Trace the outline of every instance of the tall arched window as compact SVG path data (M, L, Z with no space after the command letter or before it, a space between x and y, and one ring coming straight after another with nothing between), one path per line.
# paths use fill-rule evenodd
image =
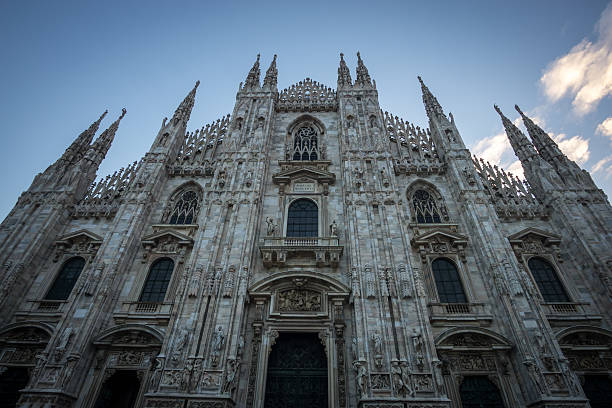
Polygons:
M68 260L62 267L53 284L45 297L46 300L66 300L69 296L85 264L85 259L81 257L75 257Z
M306 199L299 199L290 204L288 211L287 228L287 237L318 237L318 207L313 201Z
M143 288L139 301L141 302L162 303L164 300L165 296L172 274L174 267L174 261L168 258L162 258L157 260L152 264Z
M428 191L422 190L418 190L414 192L412 200L415 213L415 217L418 223L440 223L441 221L440 212L437 204L433 196Z
M457 270L454 264L448 260L443 258L438 258L432 262L432 269L440 303L467 303L467 299Z
M318 160L318 142L316 130L311 126L305 126L300 128L295 132L294 141L294 149L293 160L299 160L303 161L314 160Z
M497 386L490 381L486 376L466 376L460 386L460 395L462 408L504 408L503 400Z
M534 257L529 260L528 265L532 275L545 302L557 303L560 302L570 302L570 300L556 272L550 263L542 258Z
M199 201L198 192L192 188L183 191L176 196L172 210L168 218L168 224L191 224L195 221L199 207Z

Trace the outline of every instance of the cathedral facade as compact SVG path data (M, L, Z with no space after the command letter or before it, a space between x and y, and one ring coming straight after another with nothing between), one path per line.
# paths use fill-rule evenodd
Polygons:
M194 131L187 128L199 81L169 119L165 118L148 152L140 160L96 182L96 173L118 130L123 114L93 140L106 113L79 135L58 160L37 176L0 226L0 406L27 408L136 408L315 407L420 408L527 407L570 408L607 406L612 397L612 206L588 174L562 153L553 140L518 108L529 138L497 109L512 146L524 169L525 181L470 155L453 120L419 77L429 125L423 129L380 109L377 88L359 54L355 81L341 54L336 90L308 78L279 92L275 55L261 84L259 56L238 91L233 113Z

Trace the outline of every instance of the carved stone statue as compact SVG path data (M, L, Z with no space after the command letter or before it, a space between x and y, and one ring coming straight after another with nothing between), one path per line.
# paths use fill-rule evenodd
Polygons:
M225 378L221 389L222 393L232 393L236 386L236 382L240 365L239 360L229 359L227 363Z
M353 361L353 367L356 372L356 380L360 396L363 397L367 395L367 369L364 363L359 361Z
M275 223L275 222L274 218L270 217L268 217L266 218L267 230L267 236L272 237L276 235L277 226Z
M221 353L225 341L225 337L224 335L222 326L218 326L217 330L214 336L212 346L212 365L217 367L219 357Z
M351 347L351 351L353 359L353 360L357 360L358 356L358 341L356 337L353 337L352 340Z
M339 236L338 235L338 229L335 219L330 226L330 236L335 237Z

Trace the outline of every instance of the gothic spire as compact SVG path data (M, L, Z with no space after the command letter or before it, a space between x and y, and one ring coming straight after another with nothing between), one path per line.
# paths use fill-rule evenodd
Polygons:
M432 120L433 119L442 117L448 120L445 115L442 108L434 95L430 91L426 85L425 85L420 76L417 76L418 79L421 85L422 93L422 97L428 117Z
M249 72L245 81L244 89L247 89L260 86L260 54L257 54L257 59L253 66Z
M352 80L349 69L344 60L344 54L340 52L340 64L338 70L338 79L337 81L338 85L338 89L345 86L352 87Z
M537 155L534 147L524 134L503 114L497 105L494 105L494 108L500 116L510 143L516 155L522 163L530 160Z
M561 151L555 141L542 129L523 113L517 105L514 107L521 116L535 147L544 160L554 165L559 162L565 159L569 160Z
M99 160L98 165L101 162L110 148L113 141L120 122L127 112L125 108L122 108L122 113L117 120L114 121L95 141L91 147L92 150L98 153Z
M276 89L277 85L277 81L278 71L276 65L277 54L275 54L271 63L265 75L263 87L267 89Z
M172 118L171 123L176 126L180 120L185 124L187 123L190 117L191 112L194 105L196 91L201 81L197 80L193 88L177 108Z
M85 130L75 138L75 139L60 158L57 162L62 162L66 164L74 163L78 161L83 157L90 145L98 129L101 122L108 112L108 110L105 110L100 117Z
M357 70L356 69L357 75L355 83L364 86L370 86L372 85L371 78L365 65L362 60L359 52L357 52L358 61Z

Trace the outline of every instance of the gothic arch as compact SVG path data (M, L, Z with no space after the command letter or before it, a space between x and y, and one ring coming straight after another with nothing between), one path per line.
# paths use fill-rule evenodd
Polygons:
M612 331L599 327L584 325L580 325L578 326L574 326L562 329L555 335L560 343L565 339L572 335L572 334L585 333L585 334L592 333L596 335L608 337L612 346Z
M463 347L486 347L500 349L510 349L513 347L513 343L508 339L502 335L491 330L472 326L466 327L455 327L443 332L436 337L435 341L436 347L444 348L449 346L456 347L453 343L462 338L461 342L466 345ZM466 335L472 337L473 341L470 345L470 342L465 340Z
M202 206L203 190L199 184L192 180L189 181L184 183L175 189L169 197L168 201L162 217L162 222L169 224L196 224L199 213ZM191 222L187 223L181 222L171 222L175 214L176 207L179 201L182 197L182 194L189 191L193 191L195 193L197 202L195 204L195 208L190 209L188 215L183 216L183 218L191 216ZM177 214L177 220L181 216Z
M3 327L0 331L0 338L12 331L24 330L31 329L37 329L42 331L50 338L53 334L54 330L52 326L48 324L43 322L33 321L24 321L12 323Z
M283 285L288 282L292 282L297 279L304 279L308 283L314 283L319 286L326 287L329 292L335 294L347 296L351 290L341 282L333 278L309 271L287 272L276 273L253 284L249 289L249 293L252 295L260 292L269 293L270 288Z
M292 121L287 128L287 133L292 136L296 130L304 125L308 124L313 125L320 135L324 135L326 129L322 121L311 115L305 114L301 115Z
M421 215L425 217L422 211L418 211L415 205L415 194L418 192L425 192L425 194L429 196L431 204L430 211L433 223L444 223L450 221L447 208L443 197L435 185L425 180L419 179L409 185L406 191L406 197L410 205L411 210L410 213L412 222L423 222L418 220ZM429 219L423 223L432 223ZM437 217L433 215L437 213Z
M142 324L132 323L127 324L123 324L112 327L102 332L94 339L93 343L98 346L110 346L114 344L117 338L124 335L136 335L140 334L151 340L149 344L153 346L156 345L159 347L163 344L164 334L158 330L151 326ZM127 345L131 343L124 343Z

